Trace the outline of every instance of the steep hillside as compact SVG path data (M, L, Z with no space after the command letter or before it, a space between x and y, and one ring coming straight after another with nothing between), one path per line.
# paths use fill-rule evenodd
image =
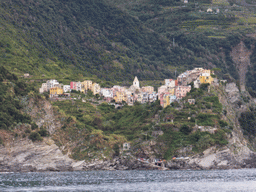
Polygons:
M101 0L93 1L55 1L3 0L0 7L1 23L0 45L1 63L19 75L27 71L36 79L59 77L68 80L73 80L76 73L80 78L84 77L113 82L130 80L136 75L142 80L162 79L175 76L175 71L179 72L199 66L207 68L217 67L222 69L221 75L229 73L236 79L240 79L238 73L230 54L232 47L236 46L242 40L249 49L254 53L254 45L253 35L255 26L253 10L246 7L240 7L239 3L234 5L225 1L199 1L196 5L190 2L186 5L178 1L105 1ZM209 7L213 7L214 13L205 12ZM215 14L217 7L221 12ZM255 63L252 54L250 59ZM250 33L250 37L245 35ZM256 89L253 84L252 89Z

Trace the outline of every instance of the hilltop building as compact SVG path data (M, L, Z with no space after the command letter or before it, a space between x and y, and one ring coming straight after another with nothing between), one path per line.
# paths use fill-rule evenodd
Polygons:
M96 83L93 83L92 85L92 89L93 95L100 94L100 85Z
M180 85L176 87L175 90L175 95L177 99L180 99L186 96L187 93L190 92L191 88L190 84L189 86L184 86Z

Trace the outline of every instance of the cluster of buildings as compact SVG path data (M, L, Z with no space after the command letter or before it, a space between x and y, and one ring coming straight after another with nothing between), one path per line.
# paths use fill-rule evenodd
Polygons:
M187 71L179 75L176 80L172 79L165 79L165 85L162 86L158 88L158 98L160 101L160 105L165 108L173 102L182 98L186 96L186 95L191 89L191 85L187 85L193 82L194 86L194 88L199 88L200 84L207 83L211 84L217 80L210 75L213 73L211 70L209 70L201 68L196 68L192 70L187 70Z
M186 95L191 89L191 85L187 85L194 81L194 87L199 88L200 84L205 83L211 84L214 80L211 76L211 71L201 68L195 68L195 69L187 71L179 75L176 80L170 79L165 79L165 85L158 88L158 92L154 91L154 87L148 86L140 87L139 79L136 76L131 87L127 87L116 85L111 88L101 88L99 84L95 83L90 80L86 80L82 82L70 82L70 85L65 85L61 84L56 80L48 80L45 84L44 82L39 90L40 93L49 92L51 98L56 96L68 94L73 90L82 92L86 93L88 90L92 91L93 95L97 94L101 96L108 102L113 100L117 103L125 102L129 105L133 105L135 101L141 103L153 102L159 100L162 107L166 107L176 100L178 100L186 96Z

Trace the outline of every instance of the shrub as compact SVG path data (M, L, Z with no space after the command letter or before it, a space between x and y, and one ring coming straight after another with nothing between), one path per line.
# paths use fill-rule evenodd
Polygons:
M42 128L37 132L41 135L39 136L45 137L49 136L49 132L44 128Z
M30 132L29 139L30 139L34 142L35 141L42 141L42 138L38 132L32 132L31 134Z
M227 126L228 124L228 123L222 120L220 120L219 123L220 126L223 127Z
M197 142L197 147L200 149L204 150L215 144L214 138L213 140L209 134L208 134L206 135L205 135L199 139L198 144Z
M204 83L200 85L200 89L201 89L205 91L208 89L209 83Z
M32 122L31 125L31 129L34 130L38 128L38 125L36 123Z

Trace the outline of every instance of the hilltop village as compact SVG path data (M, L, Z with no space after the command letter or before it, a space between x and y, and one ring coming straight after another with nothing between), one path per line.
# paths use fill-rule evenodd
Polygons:
M74 81L70 82L70 85L66 85L60 84L56 79L48 80L45 84L44 82L39 90L40 93L49 92L49 98L55 98L61 96L70 96L70 92L75 91L79 91L85 93L91 91L93 95L98 95L103 97L105 101L110 102L114 100L116 104L125 102L129 105L132 105L136 102L142 103L153 102L160 99L160 105L165 108L173 102L182 99L191 89L191 83L193 82L194 88L199 88L200 84L207 84L218 83L217 78L214 78L214 72L210 70L201 68L194 68L196 69L186 71L178 76L176 80L172 79L164 79L165 84L159 87L156 93L153 86L148 86L140 87L139 81L137 77L134 78L133 85L127 87L115 85L111 88L101 88L99 84L91 81L92 80L86 80L82 82L76 82Z

